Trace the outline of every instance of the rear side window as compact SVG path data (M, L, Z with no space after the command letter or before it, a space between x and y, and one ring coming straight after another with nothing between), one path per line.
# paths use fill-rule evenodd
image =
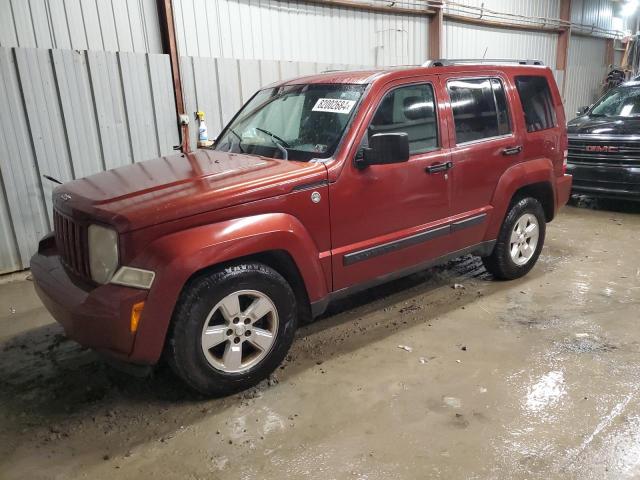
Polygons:
M483 78L481 79L464 79L452 80L447 83L454 119L457 144L504 135L511 132L507 103L502 82L497 79Z
M397 88L387 93L380 104L370 124L368 131L368 138L377 133L403 132L407 133L409 138L410 154L415 154L430 151L438 148L438 136L433 87L429 84L419 84L406 86Z
M528 132L533 132L553 128L556 124L556 115L549 86L545 77L539 76L518 76L516 79L516 85L524 113Z

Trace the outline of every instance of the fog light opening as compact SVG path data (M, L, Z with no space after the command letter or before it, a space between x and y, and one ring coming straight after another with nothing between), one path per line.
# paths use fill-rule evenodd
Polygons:
M111 280L111 283L135 288L146 289L150 289L155 277L155 273L152 271L142 269L134 267L122 266L115 274Z

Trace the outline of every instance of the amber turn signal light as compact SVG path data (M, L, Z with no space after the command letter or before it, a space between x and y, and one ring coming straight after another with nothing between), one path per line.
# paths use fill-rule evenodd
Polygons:
M144 306L145 302L143 301L137 303L133 305L131 312L130 321L130 329L131 333L135 333L138 328L139 322Z

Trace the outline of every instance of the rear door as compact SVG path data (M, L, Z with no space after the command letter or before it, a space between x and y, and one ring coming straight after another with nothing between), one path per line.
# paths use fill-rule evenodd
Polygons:
M510 107L513 102L514 94L507 77L499 72L489 72L485 75L471 74L450 74L443 79L451 107L450 135L452 168L450 172L452 180L452 193L451 210L453 217L451 241L453 250L480 243L484 237L492 207L491 201L500 177L506 169L522 160L522 141L515 126L514 113Z
M564 152L567 146L564 111L561 98L550 71L543 71L538 74L531 73L515 76L514 81L519 100L517 105L521 110L520 114L524 120L525 130L523 136L524 160L532 160L542 158L548 158L553 162L556 175L561 175Z

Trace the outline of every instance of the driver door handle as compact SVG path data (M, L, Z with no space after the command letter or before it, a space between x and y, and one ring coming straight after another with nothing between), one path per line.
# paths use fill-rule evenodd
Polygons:
M453 162L449 161L445 163L436 164L426 167L425 171L430 174L436 173L448 170L452 168L453 168Z
M502 151L502 154L506 156L519 154L522 150L522 146L518 146L506 148Z

